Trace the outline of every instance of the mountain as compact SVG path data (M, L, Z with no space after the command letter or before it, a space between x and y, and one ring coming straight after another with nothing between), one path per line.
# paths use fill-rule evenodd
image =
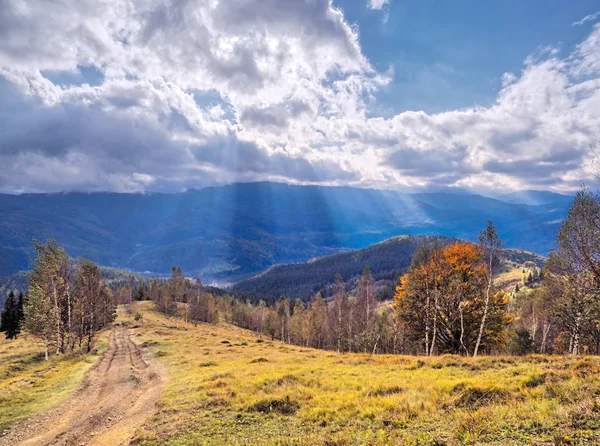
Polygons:
M306 301L319 291L326 297L331 294L336 274L340 274L346 284L347 289L351 290L356 285L365 266L369 266L372 275L378 286L380 298L390 298L400 275L406 272L417 249L424 244L435 245L446 245L457 241L457 239L447 237L425 236L402 236L392 238L366 248L322 257L305 263L275 266L250 279L239 282L230 287L230 291L237 297L250 299L256 301L260 299L271 302L275 301L282 296ZM504 249L501 254L506 263L521 265L530 260L541 267L546 259L536 254L516 249Z
M0 195L0 277L29 268L32 238L44 240L54 237L71 256L88 258L99 264L159 275L168 275L173 264L181 265L189 276L200 274L207 281L229 283L248 278L276 264L301 262L312 258L365 247L397 235L443 235L473 241L489 219L494 221L506 245L546 254L553 245L556 232L569 203L520 204L474 195L457 195L446 193L406 194L393 191L338 187L298 186L276 183L238 183L172 194L79 193Z
M502 195L498 197L498 199L505 202L514 204L537 205L554 205L561 206L568 205L573 200L573 196L560 194L547 191L526 190Z

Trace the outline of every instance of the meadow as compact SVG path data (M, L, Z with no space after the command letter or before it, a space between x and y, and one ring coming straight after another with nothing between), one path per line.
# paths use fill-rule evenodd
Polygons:
M542 356L465 358L453 355L429 358L385 355L340 354L287 345L228 325L178 326L146 307L141 323L131 323L137 340L148 348L164 365L169 375L157 412L137 434L136 443L146 445L224 445L349 445L566 444L594 444L600 442L600 359L593 357Z
M12 424L26 419L30 416L44 411L62 402L75 392L82 384L85 374L99 359L106 349L109 331L103 331L97 338L93 351L89 354L74 352L57 357L52 355L48 362L44 361L44 354L42 345L36 342L31 336L23 335L14 340L8 340L0 335L0 435Z
M139 306L142 318L137 321L121 313L116 323L128 327L135 342L144 346L162 363L168 376L156 411L135 434L134 443L142 445L437 445L482 444L508 445L535 444L597 444L600 440L600 359L593 357L549 356L533 355L522 357L501 356L473 358L445 356L431 358L387 355L340 354L287 345L226 324L191 326L154 312L149 302ZM28 340L0 341L0 426L5 427L32 414L42 411L64 399L79 386L85 373L102 353L107 338L105 332L99 336L95 354L88 356L63 356L46 363Z

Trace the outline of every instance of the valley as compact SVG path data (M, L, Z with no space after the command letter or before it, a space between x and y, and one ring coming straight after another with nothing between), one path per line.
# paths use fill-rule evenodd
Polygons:
M172 265L179 265L192 276L200 276L208 283L228 284L250 278L273 265L304 262L316 257L366 247L398 235L427 235L452 237L471 241L488 220L495 221L506 247L522 249L544 255L553 247L555 234L573 197L549 193L525 192L495 199L476 195L440 193L407 194L391 191L345 187L299 186L265 182L261 183L239 183L172 194L147 193L143 194L81 193L0 195L0 277L31 268L32 240L54 238L74 257L84 257L104 266L121 268L150 275L167 276Z

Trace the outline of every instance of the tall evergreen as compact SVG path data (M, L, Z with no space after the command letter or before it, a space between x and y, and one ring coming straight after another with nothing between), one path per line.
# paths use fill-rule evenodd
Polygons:
M22 311L19 310L19 303L13 291L11 291L8 296L5 302L4 308L1 314L0 323L0 331L5 333L6 339L12 339L17 337L20 332L20 328L22 316ZM22 301L22 297L18 300Z

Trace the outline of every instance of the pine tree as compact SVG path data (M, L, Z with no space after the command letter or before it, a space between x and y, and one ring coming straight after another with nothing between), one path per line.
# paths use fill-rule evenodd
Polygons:
M12 339L17 337L20 332L20 326L21 320L18 302L13 291L10 291L4 305L4 308L1 314L0 321L0 332L5 332L6 339Z

